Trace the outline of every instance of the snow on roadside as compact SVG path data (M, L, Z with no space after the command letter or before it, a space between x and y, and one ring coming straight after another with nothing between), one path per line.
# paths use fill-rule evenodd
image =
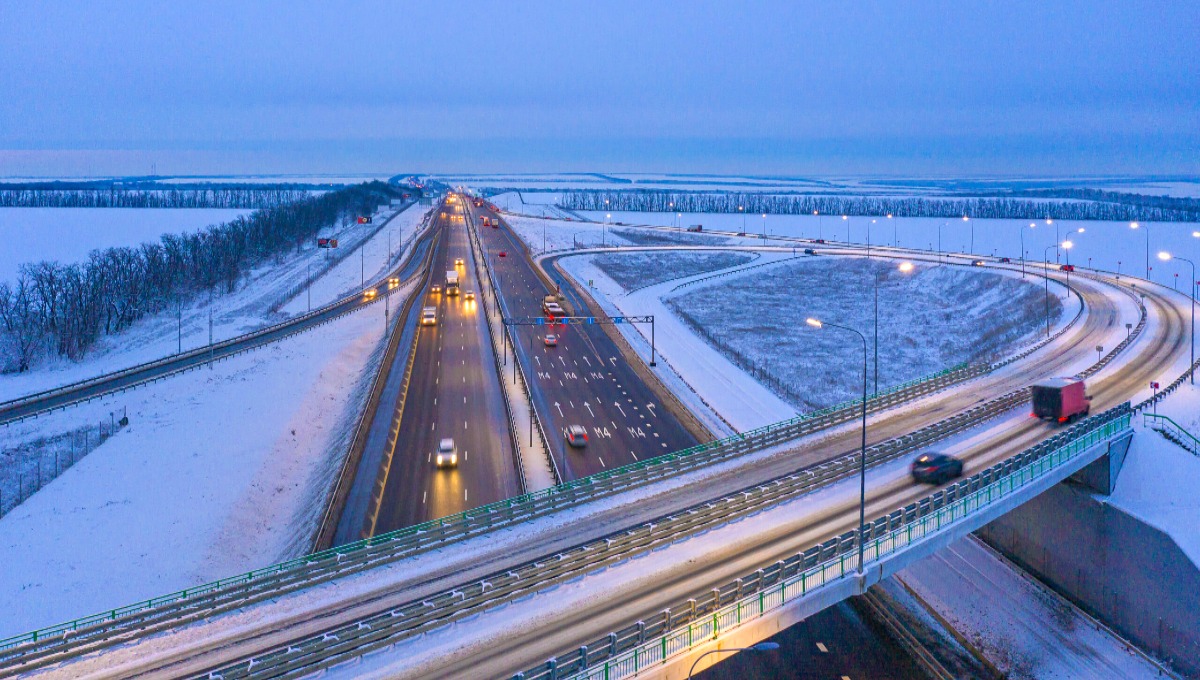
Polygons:
M194 585L306 553L321 512L324 497L334 480L375 365L381 355L384 326L382 306L378 305L270 346L130 392L10 426L4 436L17 438L64 430L127 406L131 424L0 520L0 551L6 563L0 574L0 637Z
M179 317L170 311L140 320L127 330L114 336L103 336L81 361L77 362L55 357L25 373L0 375L0 401L15 399L25 395L96 377L114 371L172 355L179 349L186 351L207 345L209 338L209 302L207 296L202 296L183 305ZM272 313L271 308L304 279L311 263L314 272L329 251L316 249L315 245L285 256L279 262L273 259L254 269L239 289L229 294L215 296L213 300L213 339L218 342L286 319L287 313ZM352 247L392 213L389 207L375 214L375 224L349 226L339 233L343 247ZM366 245L368 254L374 252L386 253L388 228L384 228ZM352 255L336 269L352 270L353 278L357 283L360 264ZM418 220L429 208L413 206L397 219ZM306 297L302 294L293 299L293 305L307 305ZM318 297L314 296L313 305L318 306Z
M1098 629L1088 617L1044 587L1034 583L977 541L969 536L902 570L896 577L919 595L942 619L946 620L1008 678L1018 679L1141 678L1158 676L1158 668L1145 659L1128 651L1124 643L1106 630Z

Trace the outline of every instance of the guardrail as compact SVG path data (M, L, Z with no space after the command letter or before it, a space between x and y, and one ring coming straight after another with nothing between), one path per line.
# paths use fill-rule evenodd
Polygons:
M352 304L361 294L355 293L301 315L245 334L179 353L59 387L25 395L19 398L0 403L0 413L32 405L58 397L66 397L67 401L18 416L6 418L0 414L0 424L6 425L138 387L206 365L214 363L262 346L323 325L381 300ZM96 393L70 398L70 394L161 368L163 372L128 382ZM327 314L340 306L348 306L345 310L310 326L312 320Z
M813 548L748 575L707 594L707 599L691 598L676 609L666 609L649 622L643 621L558 657L537 668L515 675L514 680L535 680L569 678L573 680L623 680L719 638L722 633L741 627L786 605L851 578L857 578L857 531L851 531ZM1064 466L1089 449L1130 432L1132 410L1128 403L1100 414L1051 439L871 523L863 542L865 564L873 564L984 510ZM723 596L733 592L734 602L723 604Z
M144 631L152 629L144 622L147 618L179 624L183 619L193 620L345 575L409 557L427 550L655 482L717 462L780 444L796 437L855 418L859 408L858 402L849 402L839 409L831 408L721 440L664 455L410 527L141 602L0 640L0 665L19 663L22 656L54 654L54 648L64 648L90 638L104 638L112 628L135 626ZM1026 398L1024 390L1017 390L1005 396L973 408L923 430L931 434L955 432L1017 405ZM887 443L893 454L922 439L914 435ZM889 395L884 393L867 405L870 410L877 410ZM869 450L870 461L887 454L876 446ZM923 394L937 388L919 384L910 386ZM807 479L814 479L812 469L804 471ZM817 466L816 471L828 471L828 467Z
M1164 415L1143 412L1143 425L1159 432L1185 450L1200 457L1200 440L1170 418Z

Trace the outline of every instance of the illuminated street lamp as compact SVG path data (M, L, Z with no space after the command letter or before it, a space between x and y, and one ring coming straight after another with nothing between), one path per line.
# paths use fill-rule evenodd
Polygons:
M762 213L763 223L763 239L765 243L767 234L766 217L767 217L766 213Z
M862 389L862 424L860 458L860 518L858 536L858 572L861 577L864 573L865 500L865 460L867 427L867 340L862 333L850 327L822 321L811 317L806 319L807 325L817 329L821 329L826 326L852 332L860 338L863 350Z
M818 216L819 234L818 238L823 241L823 216L820 215L818 210L814 210L813 213L814 216Z
M1149 232L1148 225L1142 225L1138 222L1135 221L1130 223L1130 229L1135 230L1141 228L1145 228L1146 275L1146 279L1149 280L1151 271L1150 260Z
M892 213L888 213L886 216L888 220L893 220L893 225L894 229L894 247L898 248L898 223L892 219L894 218Z
M970 251L972 255L975 253L974 240L974 223L970 221L968 216L964 215L962 219L965 222L970 222Z
M879 364L879 302L880 272L877 271L875 275L874 300L874 393L879 394L878 372ZM907 261L901 263L898 267L898 271L905 274L912 272L914 268L913 263Z
M1194 368L1195 364L1195 297L1196 273L1194 263L1188 259L1173 255L1167 251L1163 251L1158 254L1159 259L1165 261L1169 261L1173 259L1185 262L1191 267L1191 278L1192 284L1190 292L1191 306L1191 328L1190 333L1191 361L1190 366ZM1194 371L1189 373L1189 382L1194 385Z
M851 240L850 233L850 225L848 219L848 215L842 214L842 220L847 222L847 237L846 242L848 246Z

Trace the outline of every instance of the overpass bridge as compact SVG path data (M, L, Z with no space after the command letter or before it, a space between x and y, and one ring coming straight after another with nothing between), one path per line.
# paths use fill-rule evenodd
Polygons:
M911 560L1021 503L1127 443L1132 408L1126 402L1146 381L1159 377L1187 351L1184 317L1166 292L1149 291L1136 332L1089 368L1097 407L1109 409L1057 435L1038 423L1003 421L982 435L966 456L972 476L932 493L903 479L904 460L917 449L1005 418L1023 402L1028 376L1063 369L1113 328L1112 297L1130 293L1127 283L1075 278L1088 310L1058 335L1011 362L962 369L873 398L868 508L871 521L861 537L865 568L858 570L857 493L847 496L845 483L857 474L853 403L748 432L250 573L0 642L0 672L101 677L140 674L155 676L296 677L326 669L333 674L420 677L479 675L495 677L617 677L653 673L674 678L679 665L710 648L761 635L862 590Z

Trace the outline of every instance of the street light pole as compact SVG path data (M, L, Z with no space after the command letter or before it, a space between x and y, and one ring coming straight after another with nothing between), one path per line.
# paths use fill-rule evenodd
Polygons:
M865 460L867 425L867 362L868 358L866 338L862 333L850 327L821 321L814 318L807 318L806 323L810 326L820 329L827 325L831 327L851 332L858 336L862 342L863 352L862 421L860 457L860 518L858 536L858 572L860 576L864 574L865 501Z
M1049 281L1048 270L1048 251L1052 248L1057 248L1058 244L1047 246L1044 250L1044 264L1045 300L1045 313L1047 337L1050 338L1050 323L1049 300L1049 294L1048 285Z
M1195 288L1196 274L1195 265L1192 260L1174 255L1174 256L1165 251L1159 253L1159 258L1165 261L1173 259L1179 260L1188 264L1191 268L1191 279L1192 283L1190 299L1191 309L1190 333L1189 333L1191 352L1191 357L1190 366L1195 367ZM1189 373L1189 382L1194 385L1194 370Z

